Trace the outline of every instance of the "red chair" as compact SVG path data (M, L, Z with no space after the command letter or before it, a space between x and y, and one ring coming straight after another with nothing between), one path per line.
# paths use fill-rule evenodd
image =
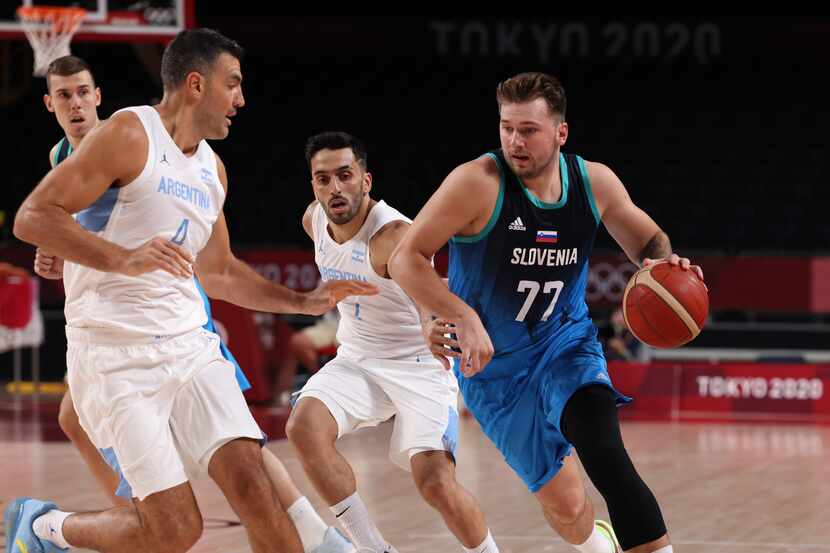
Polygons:
M22 348L31 348L32 361L31 365L34 394L38 393L40 377L39 347L43 339L43 325L38 311L38 320L34 320L36 307L38 303L38 280L33 278L26 270L6 263L0 263L0 352L13 350L13 389L18 397L22 389Z
M32 317L35 286L33 279L24 272L22 276L16 272L0 272L0 326L12 329L22 329L29 323Z

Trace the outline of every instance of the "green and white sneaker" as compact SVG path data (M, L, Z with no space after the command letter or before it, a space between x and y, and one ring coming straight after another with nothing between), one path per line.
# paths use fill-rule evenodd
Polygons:
M622 550L618 542L612 527L609 523L602 520L595 520L595 524L599 532L607 538L611 542L615 549L614 548L615 553L622 553Z

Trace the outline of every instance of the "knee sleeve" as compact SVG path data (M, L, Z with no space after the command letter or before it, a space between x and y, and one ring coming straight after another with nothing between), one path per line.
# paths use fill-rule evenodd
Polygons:
M580 389L570 398L562 414L562 432L566 439L573 444L589 477L606 502L614 529L624 551L655 540L666 534L666 527L655 497L639 476L628 455L621 437L614 394L607 386L591 385Z

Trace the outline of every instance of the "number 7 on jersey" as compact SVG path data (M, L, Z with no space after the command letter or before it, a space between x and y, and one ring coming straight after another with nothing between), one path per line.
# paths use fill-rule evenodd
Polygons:
M553 297L548 307L544 312L540 321L546 321L552 313L561 291L564 286L564 281L551 281L545 282L543 287L538 281L521 280L518 285L517 292L529 292L522 307L516 316L515 320L519 322L523 322L526 316L538 294L541 288L543 294L548 294L552 291L554 291Z

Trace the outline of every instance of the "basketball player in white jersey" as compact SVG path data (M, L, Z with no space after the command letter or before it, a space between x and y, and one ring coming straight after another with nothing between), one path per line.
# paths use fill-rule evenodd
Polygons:
M101 90L96 84L91 67L81 58L71 55L58 58L49 65L46 75L47 92L43 99L47 109L54 114L65 135L50 151L49 163L53 167L65 160L79 147L82 140L99 122L97 108L101 102ZM336 530L327 526L296 486L282 463L269 449L262 447L263 459L269 478L281 504L296 526L306 553L353 553L354 549ZM75 446L114 506L131 505L132 490L124 478L117 459L111 448L100 451L93 444L81 426L71 398L71 391L67 390L60 404L59 425ZM39 276L49 279L63 279L63 259L47 254L37 248L34 269ZM235 366L238 380L243 391L251 386L227 349L223 348L223 353ZM213 324L207 303L208 321L204 328L212 330ZM87 226L95 224L95 218L81 216ZM94 203L81 213L97 211Z
M312 186L316 200L308 207L301 222L314 243L315 258L323 279L351 279L376 285L381 293L372 297L346 299L338 305L341 318L337 334L339 353L307 382L288 421L287 435L299 454L307 474L361 553L392 553L396 550L383 538L357 492L354 472L335 446L336 439L359 428L377 425L394 416L395 424L390 447L391 461L411 473L423 498L442 515L448 527L468 552L497 553L497 548L475 499L456 481L454 459L458 429L456 405L458 390L454 376L434 359L422 333L422 318L416 307L396 283L388 277L386 262L411 221L383 201L377 202L369 196L372 180L363 143L346 133L328 132L310 138L305 149L312 176Z
M163 99L159 105L123 109L86 136L79 150L49 173L18 209L14 230L17 237L65 260L69 384L82 426L98 448L113 447L136 499L134 506L93 513L65 513L49 503L22 497L6 508L7 552L46 551L71 546L107 552L187 552L199 538L203 521L188 480L206 472L215 480L244 525L254 552L303 552L297 531L275 497L258 447L262 434L251 416L235 378L232 365L221 355L218 336L203 329L207 316L193 277L193 266L208 294L254 310L322 314L348 295L376 293L376 288L366 283L327 282L308 294L299 294L261 277L232 254L222 207L227 189L226 169L204 139L223 139L228 135L231 119L244 104L241 86L241 46L213 30L184 30L168 45L162 61ZM82 228L72 216L114 188L104 227L96 234Z

